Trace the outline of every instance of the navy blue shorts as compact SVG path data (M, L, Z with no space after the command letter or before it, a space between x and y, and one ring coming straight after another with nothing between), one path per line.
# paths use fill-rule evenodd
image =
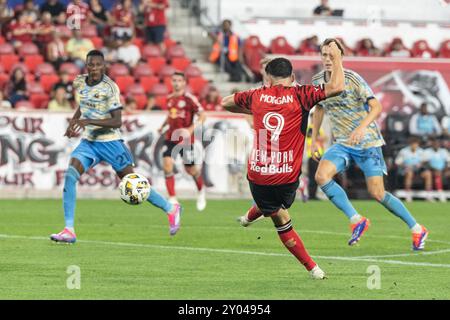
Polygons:
M79 160L82 164L85 171L102 161L109 163L116 172L120 172L128 166L134 166L133 158L130 152L122 140L118 140L102 142L98 141L90 141L83 138L80 143L74 151L72 152L71 157Z
M145 34L146 42L149 43L153 43L158 44L163 42L164 40L164 35L166 28L166 26L155 26L149 27L148 25L145 29Z

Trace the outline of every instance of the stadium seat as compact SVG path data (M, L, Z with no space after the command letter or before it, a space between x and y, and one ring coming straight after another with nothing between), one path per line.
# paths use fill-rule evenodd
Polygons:
M135 37L132 42L132 43L138 47L141 53L143 52L144 44L145 46L144 39L136 37Z
M2 64L6 72L9 73L14 65L16 65L19 61L19 56L18 56L14 54L3 54L5 55L0 55L0 64Z
M207 80L200 76L201 77L194 77L188 78L188 85L191 87L192 91L195 95L199 95L202 91L203 88L208 84L208 80Z
M60 79L58 75L54 74L44 74L40 76L40 83L45 92L50 93L53 87Z
M44 58L43 56L39 54L34 54L36 55L29 55L25 56L24 61L25 65L27 65L27 66L31 72L35 72L38 66L44 63Z
M55 70L52 64L48 63L43 63L41 64L40 64L36 67L35 72L36 76L48 75L56 73L55 72Z
M48 95L45 93L37 93L33 94L30 94L30 98L29 96L30 101L34 106L36 108L42 109L46 109L48 106L49 100L50 100Z
M171 63L170 63L176 70L183 71L191 64L191 60L189 58L185 57L177 57L171 59Z
M34 104L27 100L20 100L22 101L18 101L15 105L15 110L24 110L33 109L35 108Z
M0 44L0 55L8 55L15 54L14 46L9 43L2 43L4 44Z
M160 69L159 74L160 78L164 79L163 78L172 76L176 71L174 67L170 65L165 65Z
M103 46L104 40L103 42L103 38L99 37L92 37L94 38L90 38L90 39L92 42L95 48L100 50Z
M95 25L91 24L84 24L82 28L81 29L82 36L86 38L91 38L92 41L92 38L97 37L97 29Z
M126 91L127 95L133 95L145 94L145 90L142 86L142 85L138 83L135 83L127 87Z
M442 42L439 51L439 57L442 58L450 58L450 40L445 40L447 41Z
M163 110L167 110L167 96L165 95L155 96L155 106L157 106L159 107Z
M80 72L79 68L73 63L69 62L62 63L59 69L60 72L65 71L69 74L71 80L75 79L75 78Z
M142 48L142 57L145 59L153 58L162 56L160 47L156 45L148 44Z
M127 88L135 83L135 78L129 75L124 75L122 76L117 76L115 79L115 81L119 88L121 92L126 92Z
M310 56L313 55L318 55L319 53L319 47L314 41L314 39L318 40L316 39L318 38L313 36L308 38L304 39L300 42L299 46L296 51L301 54Z
M253 35L248 37L245 41L243 50L245 62L251 71L256 75L260 75L260 60L264 57L268 50L260 41L258 36Z
M0 44L6 43L5 42L5 41L4 37L0 36Z
M291 55L295 54L295 49L288 43L287 39L283 36L279 36L272 40L270 46L270 52L273 54L282 54Z
M153 95L158 96L166 96L169 92L169 91L165 84L160 83L156 83L150 91Z
M411 51L411 57L428 58L432 58L436 57L436 52L430 48L426 40L421 39L414 42Z
M125 76L130 74L129 71L128 67L124 64L120 63L114 63L109 67L108 72L109 78L110 76L113 80L114 79L119 76Z
M168 48L166 52L166 58L169 59L184 57L185 57L185 50L179 43Z
M72 37L72 30L65 25L59 25L55 27L56 31L60 34L62 39L68 39Z
M0 64L0 74L5 72L5 70L2 64Z
M172 82L172 78L169 76L163 78L163 82L169 91L170 92L174 91L173 90Z
M20 56L33 55L38 55L39 53L39 49L37 45L33 43L29 42L27 43L23 43L18 49L18 53Z
M185 70L185 74L187 78L194 77L198 77L202 76L202 73L200 69L196 66L191 64L191 65L186 68Z
M158 77L154 76L142 76L144 77L139 77L139 82L146 92L150 92L154 85L159 83L160 81L160 79Z
M4 73L0 73L0 90L3 90L6 83L9 82L9 77L8 75Z
M36 94L45 93L45 91L41 84L38 82L28 82L27 85L27 90L28 94Z
M137 109L140 110L144 109L147 103L147 96L144 94L133 94L132 96L135 100L136 101Z
M15 64L11 66L10 70L11 70L10 72L18 68L21 68L26 75L30 74L30 72L28 66L21 62L19 62L15 63Z
M175 45L177 45L177 42L169 37L165 37L164 39L164 43L167 49L168 48L169 48Z
M166 64L166 59L163 57L154 57L148 59L148 63L152 70L157 74L159 74L160 69Z
M146 76L151 76L153 75L153 71L149 65L145 63L138 63L140 64L136 65L133 71L133 76L136 78L138 78Z

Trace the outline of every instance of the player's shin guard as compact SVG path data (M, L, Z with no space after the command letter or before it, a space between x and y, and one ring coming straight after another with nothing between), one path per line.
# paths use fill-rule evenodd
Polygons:
M176 195L175 192L175 181L174 174L173 172L165 175L165 180L168 193L170 197L174 197Z
M410 229L414 227L416 225L416 221L409 211L408 210L398 198L386 191L383 198L380 202L382 205L392 213L401 219L407 224Z
M76 185L80 177L80 173L73 166L69 166L65 174L65 178L63 194L63 202L65 222L65 226L69 228L74 228L74 219L76 200Z
M291 220L289 222L281 226L276 227L279 237L288 250L299 260L301 264L303 264L308 271L312 270L316 265L316 264L309 255L300 237L292 227Z
M202 190L204 184L202 175L201 174L200 172L198 175L199 176L193 176L193 178L195 182L196 186L199 191Z
M147 200L149 202L155 206L163 210L164 212L169 213L173 210L173 205L159 193L153 188L151 188L151 191L149 196Z
M358 214L357 212L350 202L346 193L342 187L333 180L331 180L320 187L322 190L334 205L342 211L350 220L353 216Z

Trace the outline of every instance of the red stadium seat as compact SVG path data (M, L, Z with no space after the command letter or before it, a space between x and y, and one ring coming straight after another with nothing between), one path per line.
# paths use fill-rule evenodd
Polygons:
M33 109L35 108L34 104L27 100L20 100L22 101L18 101L15 105L15 110L24 110Z
M48 107L49 100L50 100L48 95L45 93L36 93L34 94L30 94L30 98L29 96L30 102L36 107L34 108L44 109Z
M45 92L44 88L42 86L39 82L28 82L27 85L27 90L28 94L40 94Z
M177 42L169 37L165 37L164 42L164 43L166 47L167 48L171 48L173 46L177 45Z
M138 47L141 53L143 52L144 44L145 46L144 39L136 37L135 37L132 42L132 43Z
M142 85L138 83L135 83L126 88L127 95L136 95L145 94L145 90L142 86Z
M142 50L142 57L145 59L153 58L162 56L160 47L156 45L148 44L144 46Z
M258 36L253 35L248 37L245 42L243 52L245 61L250 70L256 75L260 75L260 60L264 57L268 50L260 41Z
M166 58L169 59L185 57L185 51L183 47L179 44L176 44L167 49L166 54Z
M27 65L27 66L31 72L35 72L38 66L44 63L44 57L39 54L35 54L37 55L29 55L25 56L24 61L25 65Z
M31 73L27 73L26 72L25 77L27 83L31 83L35 81L35 75Z
M170 92L174 91L173 90L172 82L172 78L170 77L164 77L163 82L169 91Z
M8 75L4 73L0 73L0 90L3 90L6 83L9 82L9 77Z
M55 84L60 80L59 76L55 74L44 74L40 76L40 83L45 92L49 93L52 89Z
M0 37L0 44L1 44L5 43L5 39L1 36Z
M442 58L450 58L450 40L445 40L447 41L442 42L439 51L439 57Z
M0 64L0 74L5 72L5 70L2 64Z
M129 71L128 67L124 64L120 63L114 63L109 67L108 74L112 79L114 79L119 76L124 76L129 75Z
M188 84L191 88L193 93L196 95L200 95L200 92L201 94L203 88L208 84L208 80L207 80L202 77L191 77L193 78L188 78Z
M100 49L102 48L104 43L103 38L99 37L93 37L89 39L91 40L93 44L96 49Z
M413 57L428 58L432 58L436 57L436 52L430 48L426 40L419 40L415 42L414 43L411 50L411 56Z
M121 76L117 76L115 79L115 81L119 88L121 92L125 92L127 88L135 83L135 79L132 76L128 75L125 75Z
M189 58L183 57L177 57L171 59L171 64L176 70L183 71L191 64L191 60Z
M14 46L9 43L2 43L4 44L0 44L0 55L8 55L15 54Z
M149 65L145 63L138 63L140 64L136 65L133 71L133 75L135 78L139 78L145 76L151 76L153 75L153 71Z
M160 78L163 78L172 76L176 71L174 67L170 65L165 65L160 69L159 74Z
M150 92L154 95L157 96L166 96L169 92L169 91L165 84L159 83L158 83L154 85Z
M73 63L69 62L62 63L59 69L60 72L63 71L67 72L69 75L71 80L73 80L80 72L79 68Z
M53 74L55 73L55 70L52 64L48 63L42 63L37 66L35 70L35 74L38 76Z
M157 74L159 74L160 69L166 64L166 59L163 57L154 57L148 59L148 63L152 70Z
M146 92L150 92L154 85L159 83L160 81L158 77L154 76L142 76L144 77L139 77L139 82Z
M65 25L60 25L55 27L56 31L61 35L61 38L66 39L68 39L72 37L72 30Z
M198 77L202 76L202 73L200 69L196 66L191 64L191 65L186 68L185 70L185 74L187 78L194 77Z
M85 24L81 29L82 36L86 38L92 38L97 37L97 29L95 25L91 24Z
M19 61L19 56L18 56L14 54L6 54L4 55L0 55L0 64L2 64L4 68L5 71L9 73L14 65L16 65Z
M295 54L295 49L288 43L287 39L283 36L279 36L272 40L270 46L270 52L273 54L280 54L291 55Z
M20 46L18 50L18 54L21 56L32 55L38 55L39 53L39 49L36 44L35 44L31 42L27 42L29 43L24 43Z
M155 96L155 106L157 106L159 107L163 110L167 110L167 96L165 95Z
M147 96L144 94L133 94L132 96L135 100L137 105L137 109L140 110L144 109L146 105L147 101Z

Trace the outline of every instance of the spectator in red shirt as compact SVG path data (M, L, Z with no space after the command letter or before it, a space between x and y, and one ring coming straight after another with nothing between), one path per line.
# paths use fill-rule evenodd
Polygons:
M112 33L115 39L121 39L125 37L129 37L132 38L134 33L134 25L133 2L130 0L121 0L119 4L113 9L112 15L114 23L113 24Z
M223 109L221 105L221 100L220 94L216 87L212 86L213 87L210 87L204 99L202 99L201 104L203 107L205 111L223 111Z
M168 0L144 0L145 31L145 38L147 43L151 43L159 45L163 53L165 51L164 40L164 35L166 28L166 21L165 10L169 7Z
M27 42L32 42L35 31L32 24L27 21L27 16L22 12L20 12L17 21L13 22L10 26L11 34L11 40L14 47L18 47Z
M356 50L356 54L359 56L380 56L380 49L376 48L372 40L368 38L366 38L361 40L357 49Z
M39 21L35 24L36 34L36 41L38 45L39 46L43 49L47 48L47 46L53 39L53 33L55 30L55 26L53 25L52 18L51 14L48 12L44 12L41 17L41 20Z
M77 26L81 27L87 20L88 18L88 14L90 10L89 5L81 0L74 0L69 3L66 10L67 14L67 19L73 23ZM72 19L74 19L77 21L72 21ZM73 16L75 18L70 18Z

